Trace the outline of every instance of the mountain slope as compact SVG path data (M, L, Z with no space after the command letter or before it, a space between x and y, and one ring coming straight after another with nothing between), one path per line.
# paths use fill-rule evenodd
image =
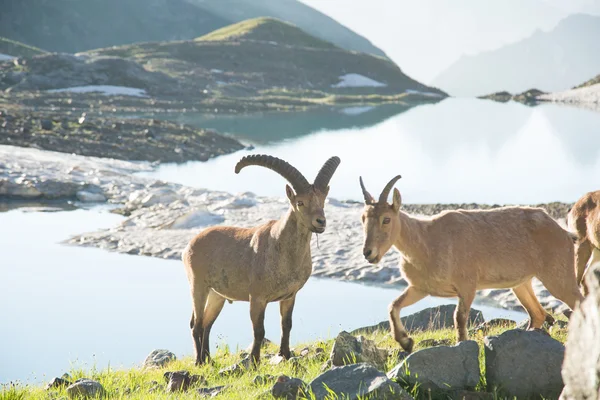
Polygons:
M496 50L482 53L472 56L464 56L433 80L432 85L440 88L455 96L479 96L494 92L505 91L517 93L534 87L547 92L568 89L595 75L600 68L600 54L598 40L600 36L600 17L582 14L566 17L552 30L548 32L538 31L528 38Z
M0 36L52 51L73 53L93 49L140 42L183 40L191 39L239 21L262 16L278 18L292 23L323 40L329 41L348 50L360 51L381 56L386 55L366 39L312 8L296 0L84 0L5 0L0 15Z
M120 57L134 61L154 72L162 73L179 81L178 93L205 93L217 96L242 97L261 95L280 97L325 97L329 94L360 95L393 95L425 92L436 98L446 97L444 92L426 86L408 77L389 59L363 53L351 52L314 37L295 26L272 18L259 18L241 22L189 41L180 41L136 44L92 50L82 54L92 58L109 56Z
M26 57L46 53L43 50L15 41L1 37L0 38L0 54L16 57Z

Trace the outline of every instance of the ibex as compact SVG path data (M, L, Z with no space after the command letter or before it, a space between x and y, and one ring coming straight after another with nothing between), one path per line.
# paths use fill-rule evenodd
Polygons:
M193 238L183 252L182 256L190 286L193 303L193 311L190 324L196 355L196 364L199 365L210 359L209 338L211 327L221 311L225 301L249 301L254 337L250 358L257 364L260 357L260 347L265 335L264 316L267 303L280 301L281 326L282 332L279 354L285 358L290 358L289 339L292 323L292 314L297 293L304 285L312 273L312 265L310 244L312 233L324 233L326 226L326 218L324 212L324 203L329 190L329 183L340 162L339 157L332 157L323 165L312 184L295 168L285 161L268 155L250 155L242 158L234 168L237 174L246 166L255 165L271 169L287 180L292 186L286 185L286 193L290 203L289 211L278 220L273 220L252 228L217 226L206 229Z
M555 322L537 300L532 287L532 278L537 277L554 296L564 302L572 309L582 298L576 282L573 264L574 256L573 235L564 229L541 208L521 207L505 207L489 210L467 210L445 211L430 218L415 218L400 210L401 196L398 189L394 189L392 205L387 203L387 198L399 175L386 184L377 203L365 188L361 176L360 183L365 202L362 220L365 235L363 253L368 263L377 263L393 245L402 253L401 270L408 284L407 289L391 303L388 310L392 335L405 351L411 352L414 343L402 325L399 314L402 308L413 304L429 295L441 297L459 297L454 317L458 341L468 340L467 319L477 290L489 288L511 288L530 317L529 328L540 328L546 319L549 323Z
M569 229L577 233L577 239L575 245L575 259L576 277L578 285L582 284L586 272L594 264L600 261L600 191L596 191L587 193L578 200L571 209L568 214L568 223ZM587 286L583 285L583 292L586 297L588 293Z

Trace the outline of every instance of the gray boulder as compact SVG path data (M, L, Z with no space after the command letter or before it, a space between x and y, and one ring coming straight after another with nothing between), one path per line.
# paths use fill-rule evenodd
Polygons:
M227 388L227 384L222 386L210 387L201 388L197 389L197 392L200 397L215 397L218 395Z
M585 283L589 291L587 296L573 312L569 322L569 331L566 343L566 348L564 362L562 368L562 376L566 385L560 399L600 399L600 265L597 265L586 274Z
M300 379L296 378L291 378L285 375L280 375L277 379L271 390L271 393L274 398L281 398L291 400L295 400L297 397L300 391L306 389L306 383Z
M69 398L76 399L98 398L104 395L105 391L102 385L98 382L93 380L87 379L78 379L75 383L66 388Z
M486 378L489 392L496 389L505 395L526 398L531 396L549 398L558 398L563 386L561 374L561 367L564 355L564 346L548 335L539 331L527 331L515 329L507 331L498 336L490 336L484 338L485 352Z
M454 346L440 346L423 349L411 354L387 374L388 378L403 381L412 385L419 384L422 389L445 390L472 389L480 382L479 356L479 348L476 341L463 341Z
M454 327L454 312L457 305L449 304L425 309L413 314L400 318L407 331L413 331L449 328ZM356 329L350 332L351 334L366 333L370 333L378 330L383 331L390 331L389 321L384 321L378 324ZM478 325L484 322L484 318L482 312L471 307L468 322L468 326Z
M172 361L177 360L175 354L167 350L163 349L156 349L151 352L146 358L143 365L147 368L154 368L158 367L159 368L164 366L168 363Z
M379 369L384 369L387 360L388 352L382 349L378 349L373 341L360 336L357 338L346 332L342 331L336 338L332 349L330 357L333 366L340 366L348 364L365 362L372 365Z
M335 367L325 372L314 379L310 384L310 388L316 400L326 399L329 394L328 389L334 392L341 398L352 400L366 398L391 400L412 400L412 397L396 383L388 379L385 374L368 364L363 363L339 367Z

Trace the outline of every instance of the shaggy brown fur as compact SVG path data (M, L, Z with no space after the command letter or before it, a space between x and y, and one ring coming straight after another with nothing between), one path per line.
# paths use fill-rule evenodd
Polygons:
M489 288L511 288L530 316L530 328L540 328L545 320L553 322L552 317L541 306L532 289L532 278L537 277L553 295L564 302L572 309L582 298L577 286L573 266L573 237L542 209L526 207L506 207L489 210L467 210L446 211L427 219L414 218L400 210L401 198L399 191L394 189L393 204L387 204L385 189L377 203L362 186L366 203L362 217L365 237L364 246L364 256L371 263L377 263L393 245L402 253L401 270L409 286L389 307L390 324L393 336L406 351L412 351L413 342L402 325L399 315L402 308L409 306L429 295L444 297L458 297L455 319L458 341L467 340L468 336L466 325L470 308L477 290Z
M578 200L569 212L568 217L568 224L570 229L576 232L577 236L575 247L575 266L578 286L583 283L585 274L590 270L592 265L600 261L600 191L596 191L587 193ZM583 288L584 295L587 296L588 290L584 283Z

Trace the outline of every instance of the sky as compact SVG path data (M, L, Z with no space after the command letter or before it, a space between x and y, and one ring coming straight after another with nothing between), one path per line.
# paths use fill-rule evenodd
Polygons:
M600 0L299 0L304 3L330 16L356 32L364 36L381 49L408 75L426 84L431 82L436 76L464 54L472 55L487 50L492 50L528 37L537 29L550 30L562 19L571 14L578 13L600 14Z

